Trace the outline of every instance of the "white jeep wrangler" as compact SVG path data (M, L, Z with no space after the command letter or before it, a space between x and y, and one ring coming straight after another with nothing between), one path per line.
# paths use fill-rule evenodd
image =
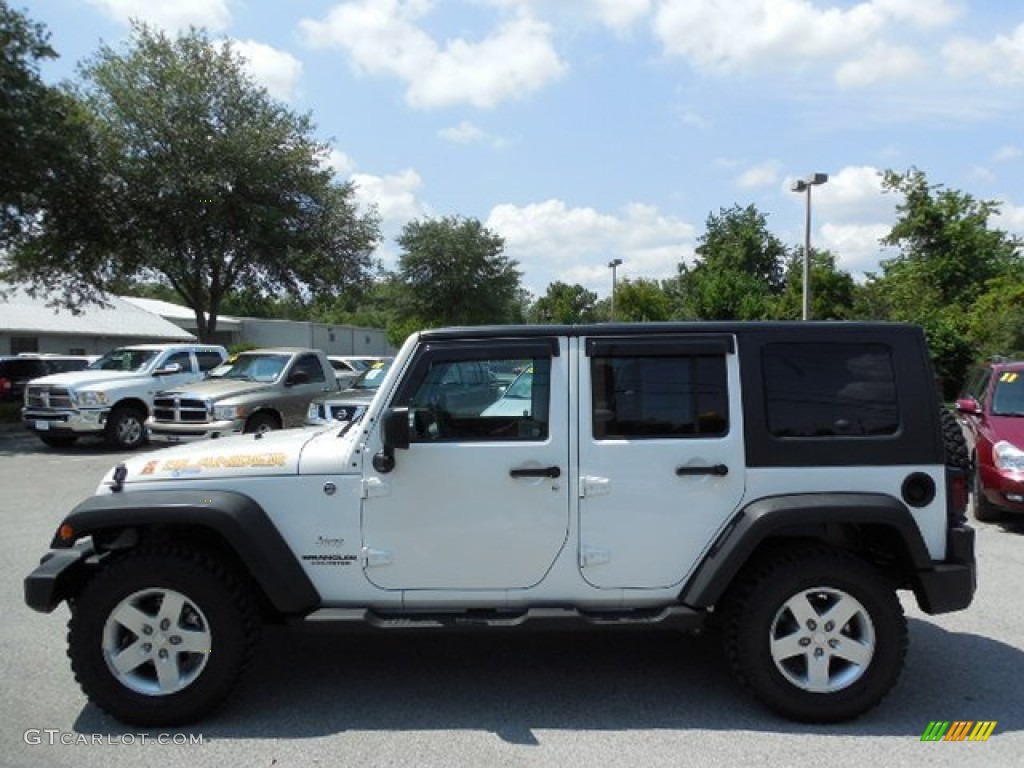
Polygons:
M900 676L909 638L897 590L912 590L924 612L935 613L965 609L975 591L974 531L966 524L966 451L955 420L939 406L923 334L914 326L870 323L704 324L480 327L423 332L408 339L363 418L344 425L230 438L155 452L120 465L59 525L49 554L25 582L26 602L42 612L69 600L69 653L76 677L92 702L125 722L165 727L199 719L226 698L254 651L261 620L331 628L517 629L539 625L642 626L697 630L709 624L721 628L727 656L740 681L772 709L797 720L826 722L854 718L880 702ZM452 386L451 369L470 360L517 378L488 390Z

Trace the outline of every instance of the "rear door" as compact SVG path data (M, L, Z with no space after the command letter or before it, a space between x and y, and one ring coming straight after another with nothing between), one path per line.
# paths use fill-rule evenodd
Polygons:
M745 479L742 413L739 392L739 371L734 338L728 335L646 335L633 337L594 337L584 340L585 355L580 356L578 415L580 441L579 514L581 570L587 582L599 588L660 588L680 584L716 535L735 512L743 496Z

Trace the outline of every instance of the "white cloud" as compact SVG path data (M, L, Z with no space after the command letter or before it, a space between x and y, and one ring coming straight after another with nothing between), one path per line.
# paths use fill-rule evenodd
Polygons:
M252 40L234 41L233 47L243 58L246 62L248 72L257 82L265 87L272 97L285 101L291 101L294 97L297 86L302 74L302 63L292 54Z
M423 0L355 0L336 5L322 22L304 18L299 24L309 46L340 48L346 52L354 69L359 72L397 77L406 83L406 101L412 106L427 108L466 104L481 108L492 108L504 101L521 97L537 90L564 74L566 67L552 46L550 26L532 17L525 6L521 6L514 16L503 21L489 37L473 42L457 37L447 39L442 47L416 23L431 9L431 4Z
M360 206L376 206L385 230L392 231L400 228L410 221L428 215L427 207L418 199L417 195L423 183L419 174L414 169L406 169L397 174L388 176L377 176L366 174L353 174L351 179L355 186L355 197Z
M1008 200L1000 200L999 203L1000 212L992 217L992 224L993 228L998 228L1020 237L1024 237L1024 206L1017 206Z
M142 20L151 25L170 32L174 32L186 29L191 25L204 27L213 32L223 31L231 24L230 4L229 0L90 0L88 1L119 23L127 24L132 19Z
M439 130L439 137L454 143L463 144L481 143L490 145L494 148L500 148L505 146L507 142L502 138L486 132L470 121L462 121L457 125Z
M773 184L777 180L780 167L780 162L772 160L753 166L749 168L741 174L737 181L737 186L741 188L746 189L765 186Z
M986 76L995 83L1004 84L1016 84L1024 81L1024 23L1016 27L1011 36L999 35L987 42L965 37L959 37L953 40L943 48L942 53L946 60L948 70L951 74L963 76L977 75Z
M825 248L837 255L837 267L849 273L857 280L862 280L867 272L879 273L879 261L892 256L895 252L880 245L880 239L889 233L892 226L880 223L870 224L842 224L824 223L820 230L820 237L813 242L812 249L816 246Z
M993 159L999 162L1004 162L1015 159L1024 155L1024 152L1017 146L1008 145L999 148L994 155Z
M961 14L960 8L946 0L929 0L925 3L920 0L874 0L873 4L884 13L898 21L905 21L916 26L925 28L946 26L956 20Z
M331 148L323 160L324 166L338 176L346 177L355 170L356 166L353 160L345 153L339 150Z
M594 11L599 21L616 32L621 34L627 32L636 22L645 17L650 12L651 0L593 0Z
M874 43L863 55L845 62L836 69L835 78L838 85L846 87L861 87L885 80L898 79L914 74L922 70L925 65L924 58L916 51L908 47L890 45L883 43Z
M578 283L603 295L610 290L610 274L607 264L612 258L622 258L624 262L617 273L622 277L665 278L675 275L680 261L693 259L694 227L678 218L662 214L652 205L630 204L617 214L602 213L590 207L571 208L558 199L544 202L522 206L507 204L494 206L485 225L505 238L507 254L521 263L525 286L537 295L543 293L549 283L558 280L571 284Z

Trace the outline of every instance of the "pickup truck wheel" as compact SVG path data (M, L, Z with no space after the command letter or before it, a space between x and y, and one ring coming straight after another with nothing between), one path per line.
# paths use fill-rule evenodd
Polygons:
M70 664L83 691L96 706L126 723L148 727L166 727L193 722L218 706L231 691L252 656L259 631L252 596L243 581L212 558L169 548L161 551L138 551L125 555L98 573L84 588L74 604L68 634Z
M39 435L39 439L46 445L50 447L66 447L71 445L76 442L77 438L76 436Z
M130 406L115 407L108 418L105 435L108 443L113 447L125 450L134 450L146 442L145 413L138 409Z
M878 704L893 687L902 671L907 647L907 623L893 585L873 566L845 552L808 549L781 554L748 573L732 594L727 605L724 637L727 655L736 677L769 707L786 717L807 722L837 722L855 718Z
M266 433L275 430L280 429L280 425L277 419L273 415L266 413L258 413L249 418L245 426L244 433Z

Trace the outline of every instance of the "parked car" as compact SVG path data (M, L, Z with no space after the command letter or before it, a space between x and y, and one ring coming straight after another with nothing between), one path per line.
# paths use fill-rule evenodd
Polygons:
M88 356L48 354L22 354L15 356L0 356L0 401L22 401L26 384L33 379L55 373L85 369L94 358Z
M360 418L375 395L390 368L392 360L388 359L375 362L357 378L349 388L314 399L309 403L305 423L309 425L322 425L334 422L354 423Z
M975 369L969 377L964 391L956 402L956 407L965 430L974 469L972 489L973 514L980 521L996 520L1005 512L1024 513L1024 361L1013 362L994 362Z

